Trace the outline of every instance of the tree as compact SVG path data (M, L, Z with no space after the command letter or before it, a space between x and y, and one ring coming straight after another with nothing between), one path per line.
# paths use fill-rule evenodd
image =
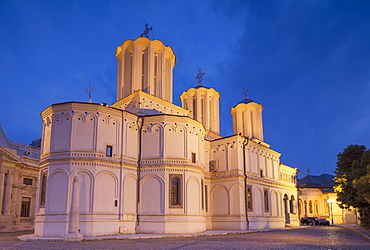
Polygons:
M360 179L368 174L367 166L370 166L370 151L366 151L366 147L359 145L348 145L343 151L337 155L338 157L335 180L335 190L337 193L338 197L337 201L341 202L339 206L342 208L347 208L350 206L358 208L361 216L361 224L364 226L370 226L370 204L366 197L368 187L362 184L367 180Z

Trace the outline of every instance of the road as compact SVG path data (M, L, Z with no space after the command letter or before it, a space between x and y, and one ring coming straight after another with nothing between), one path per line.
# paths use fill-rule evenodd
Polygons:
M370 249L370 240L350 228L330 226L330 227L309 226L297 229L276 230L264 232L200 237L172 238L137 239L133 240L106 240L73 242L24 242L17 239L16 237L23 234L28 234L33 232L0 233L0 249L153 249L157 250L162 249L363 249Z

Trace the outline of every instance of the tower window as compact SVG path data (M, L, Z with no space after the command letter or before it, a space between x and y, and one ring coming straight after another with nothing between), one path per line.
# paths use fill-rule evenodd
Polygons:
M202 178L201 181L201 193L202 191L201 196L201 205L203 211L204 209L204 182Z
M154 60L154 77L153 82L154 80L153 84L154 84L152 92L155 96L158 96L159 89L158 91L157 87L157 83L158 67L158 57L159 56L155 55Z
M268 189L264 190L264 202L265 212L269 212L269 203L268 194L268 190L266 190Z
M193 119L197 120L197 110L196 99L194 95L193 100L193 111L192 109L193 113Z
M248 186L247 189L247 208L248 210L252 210L252 190L250 186Z
M106 156L111 157L112 157L113 146L106 146Z
M40 205L45 205L46 193L47 177L47 172L45 171L43 171L42 176L41 193Z
M196 153L193 153L192 151L191 156L192 163L196 163Z
M260 169L260 177L263 178L263 171L264 170Z
M142 91L145 91L144 77L145 63L145 55L143 51L142 56Z
M179 175L170 175L170 207L181 208L182 203L181 200L181 189L182 191L181 184L181 176Z

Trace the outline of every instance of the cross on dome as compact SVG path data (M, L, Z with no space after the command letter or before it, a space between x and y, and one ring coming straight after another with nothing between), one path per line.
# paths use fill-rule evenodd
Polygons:
M86 89L86 91L83 91L87 93L89 98L88 101L90 103L92 103L92 92L95 90L97 90L91 85L91 81L89 84L89 89Z
M246 88L245 87L243 92L241 92L245 95L244 99L246 99L244 100L249 99L248 94L250 91L250 90Z
M203 81L203 77L205 74L205 72L202 72L201 69L198 69L198 73L195 78L198 83L198 86L200 86L202 81Z
M150 35L149 32L150 31L153 29L153 26L149 27L149 25L147 22L145 25L144 32L139 36L149 38Z

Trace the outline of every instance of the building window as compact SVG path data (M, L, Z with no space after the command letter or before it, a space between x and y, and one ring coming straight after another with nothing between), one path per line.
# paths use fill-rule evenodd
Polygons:
M260 177L263 178L263 171L264 170L260 169Z
M154 84L157 84L156 83L158 72L158 57L159 56L155 55L154 60ZM155 88L156 85L155 85L154 85Z
M209 186L205 185L205 209L207 213L208 211L208 187Z
M45 171L43 171L42 174L42 178L41 182L42 180L41 187L41 192L40 205L45 205L46 193L47 176L47 172Z
M307 214L307 201L304 201L304 213Z
M196 153L191 153L191 157L192 163L196 163Z
M319 213L319 212L318 209L319 211L318 207L318 203L317 199L314 203L315 209L315 213Z
M196 99L194 95L192 102L193 100L193 119L197 120L197 110Z
M309 213L313 213L313 209L312 202L310 199L309 204Z
M265 212L269 212L269 203L268 194L268 190L264 190L264 200Z
M24 217L30 217L29 211L30 213L30 208L31 198L27 197L22 197L21 210L21 215L19 216Z
M204 182L202 178L201 181L201 193L202 191L201 196L201 202L202 210L204 210Z
M248 210L252 210L252 189L249 185L249 187L247 187L247 208Z
M145 92L146 92L145 89L144 79L145 63L145 55L143 51L142 54L142 73L141 71L142 75L142 86L141 90Z
M182 204L181 199L182 199L181 194L181 189L182 191L181 184L181 176L177 175L170 175L170 207L181 207Z
M30 185L31 186L32 185L32 181L34 181L30 178L23 178L23 184Z
M106 156L112 157L113 146L106 146Z
M295 213L294 209L294 205L295 199L293 195L292 195L290 200L289 203L290 209L290 213Z

